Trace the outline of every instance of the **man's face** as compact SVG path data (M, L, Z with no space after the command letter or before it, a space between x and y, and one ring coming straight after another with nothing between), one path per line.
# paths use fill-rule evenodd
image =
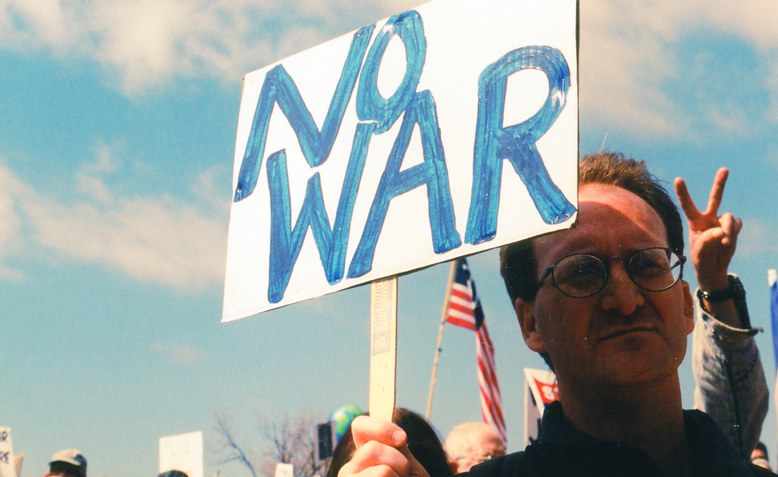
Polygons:
M551 276L546 279L531 304L518 299L516 305L527 344L535 351L548 353L561 382L583 385L602 384L626 384L656 380L676 371L685 354L687 336L693 328L692 303L687 284L681 281L663 292L648 292L637 287L627 274L622 261L610 257L624 257L634 251L650 247L668 247L665 226L656 211L636 195L618 187L599 184L588 184L581 187L579 194L579 218L575 228L536 239L533 246L539 275L563 257L576 253L595 255L605 260L609 268L609 280L605 288L595 295L584 298L569 298L553 286Z

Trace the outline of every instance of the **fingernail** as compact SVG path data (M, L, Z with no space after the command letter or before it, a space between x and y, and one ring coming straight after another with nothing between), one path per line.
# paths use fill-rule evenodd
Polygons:
M401 430L397 430L392 434L393 441L395 445L400 445L404 443L405 439L405 432Z

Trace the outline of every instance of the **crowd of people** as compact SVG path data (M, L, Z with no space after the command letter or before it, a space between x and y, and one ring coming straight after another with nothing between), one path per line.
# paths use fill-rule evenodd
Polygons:
M643 163L617 153L601 152L581 159L579 173L579 215L574 228L505 246L500 253L500 268L525 344L543 358L557 376L559 399L545 408L537 439L520 452L508 454L499 433L484 423L469 422L456 426L442 443L426 419L407 409L396 409L392 424L366 416L357 417L336 448L326 477L447 477L461 473L469 477L596 476L737 476L770 475L767 449L759 440L768 404L767 386L741 281L729 270L743 222L731 213L718 213L729 171L721 168L715 176L705 211L699 210L681 178L675 180L675 191L689 230L689 252L685 252L682 216L669 194ZM77 449L70 449L53 455L48 476L86 477L86 459ZM678 369L685 356L689 334L693 334L694 410L682 410ZM693 293L683 274L688 261L700 288ZM172 470L158 477L187 477L183 472Z
M49 462L48 471L43 477L87 477L87 459L80 450L74 448L60 451L54 453ZM189 477L186 473L182 471L173 469L160 473L157 477Z

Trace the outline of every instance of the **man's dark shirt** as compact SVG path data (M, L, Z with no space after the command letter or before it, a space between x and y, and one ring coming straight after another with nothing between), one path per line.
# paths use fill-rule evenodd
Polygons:
M475 467L462 477L525 477L546 476L550 477L575 476L609 477L636 476L661 476L660 471L655 462L641 450L618 443L601 441L574 429L564 416L559 402L549 405L545 410L538 439L523 451L485 462ZM699 411L684 411L684 422L690 455L691 475L697 477L761 476L776 475L752 465L739 457L726 438L709 416Z

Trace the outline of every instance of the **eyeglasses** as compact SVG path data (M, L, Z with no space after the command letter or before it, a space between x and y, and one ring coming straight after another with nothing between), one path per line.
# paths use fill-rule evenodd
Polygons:
M660 292L671 288L682 276L683 268L686 258L665 247L653 247L635 251L624 257L612 257L604 259L591 254L573 254L561 258L553 265L545 269L539 280L539 287L543 285L545 280L551 276L553 286L565 295L575 298L583 298L595 295L605 288L610 278L610 262L616 260L622 261L628 276L640 289L651 292Z

